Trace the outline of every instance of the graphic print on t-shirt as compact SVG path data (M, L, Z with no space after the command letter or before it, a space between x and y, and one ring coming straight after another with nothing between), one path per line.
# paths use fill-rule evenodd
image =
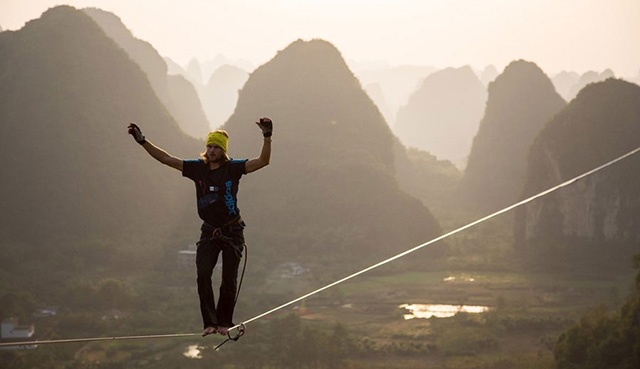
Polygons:
M227 208L229 216L230 215L237 215L236 207L234 197L232 193L232 188L233 182L230 180L225 182L225 189L226 187L225 196L225 204Z
M218 200L218 186L208 186L203 180L198 180L198 186L202 195L198 199L198 209L202 209L214 203Z

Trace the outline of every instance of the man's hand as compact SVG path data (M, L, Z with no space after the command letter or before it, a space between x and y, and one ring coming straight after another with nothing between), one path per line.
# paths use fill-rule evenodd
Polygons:
M145 143L146 141L145 137L141 132L140 128L134 123L130 123L128 127L128 134L132 135L136 142L140 144L141 145Z
M273 124L270 118L265 117L261 117L263 118L260 118L259 122L255 122L262 131L264 137L270 137L272 136L273 128Z

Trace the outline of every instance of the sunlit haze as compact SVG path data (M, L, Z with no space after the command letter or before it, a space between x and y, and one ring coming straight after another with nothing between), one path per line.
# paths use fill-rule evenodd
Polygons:
M619 77L638 75L640 68L640 0L347 0L273 0L269 1L247 0L242 1L222 0L154 0L140 1L118 0L0 0L0 27L5 30L18 30L29 20L38 18L45 10L56 5L67 4L77 8L96 7L117 14L136 37L149 42L163 55L183 65L195 58L203 62L224 54L226 58L247 60L257 66L271 59L275 53L297 39L322 38L334 44L348 62L383 62L393 65L408 64L441 67L470 65L478 69L493 65L500 70L511 61L521 59L533 61L550 74L568 70L579 72L611 70Z

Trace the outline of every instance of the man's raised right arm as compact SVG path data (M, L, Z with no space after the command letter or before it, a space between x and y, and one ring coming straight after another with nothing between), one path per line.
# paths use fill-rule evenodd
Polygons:
M128 133L132 135L136 142L142 146L152 157L162 163L180 171L182 171L183 165L183 160L174 156L173 156L164 150L158 147L146 139L144 135L141 132L140 128L134 123L130 123L128 127Z

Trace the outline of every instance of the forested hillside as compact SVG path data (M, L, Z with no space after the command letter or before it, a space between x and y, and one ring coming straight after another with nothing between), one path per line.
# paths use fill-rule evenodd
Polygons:
M637 241L639 234L638 214L640 210L638 203L638 180L633 174L640 162L636 155L622 162L584 179L572 186L517 210L516 235L516 245L520 250L533 253L537 260L554 261L558 266L568 261L584 260L591 264L616 265L627 260L638 250ZM589 85L564 109L551 120L537 138L529 154L523 196L528 196L560 183L605 163L640 146L640 86L616 79L609 80Z
M225 126L231 135L230 151L234 155L254 157L259 153L261 137L253 122L260 115L268 115L275 121L272 164L265 170L244 180L245 189L249 195L242 199L243 210L250 222L260 225L261 248L276 248L288 259L311 261L318 255L337 263L356 262L361 265L367 260L375 260L422 242L439 233L439 226L427 208L423 204L400 189L394 177L394 138L378 110L363 90L333 45L323 40L302 41L298 40L278 53L273 59L253 72L240 94L237 108Z
M182 156L196 156L201 143L184 135L158 98L140 67L84 13L69 7L58 7L50 10L18 31L0 33L0 113L0 145L3 156L0 171L5 174L0 195L3 216L0 225L0 238L2 277L8 288L29 291L42 302L60 298L54 285L71 277L81 278L105 267L132 270L150 268L161 258L166 247L184 243L176 240L177 234L197 230L197 226L186 228L194 219L184 214L191 209L192 190L179 173L157 164L126 134L127 122L136 120L170 151ZM26 270L38 283L20 277Z

